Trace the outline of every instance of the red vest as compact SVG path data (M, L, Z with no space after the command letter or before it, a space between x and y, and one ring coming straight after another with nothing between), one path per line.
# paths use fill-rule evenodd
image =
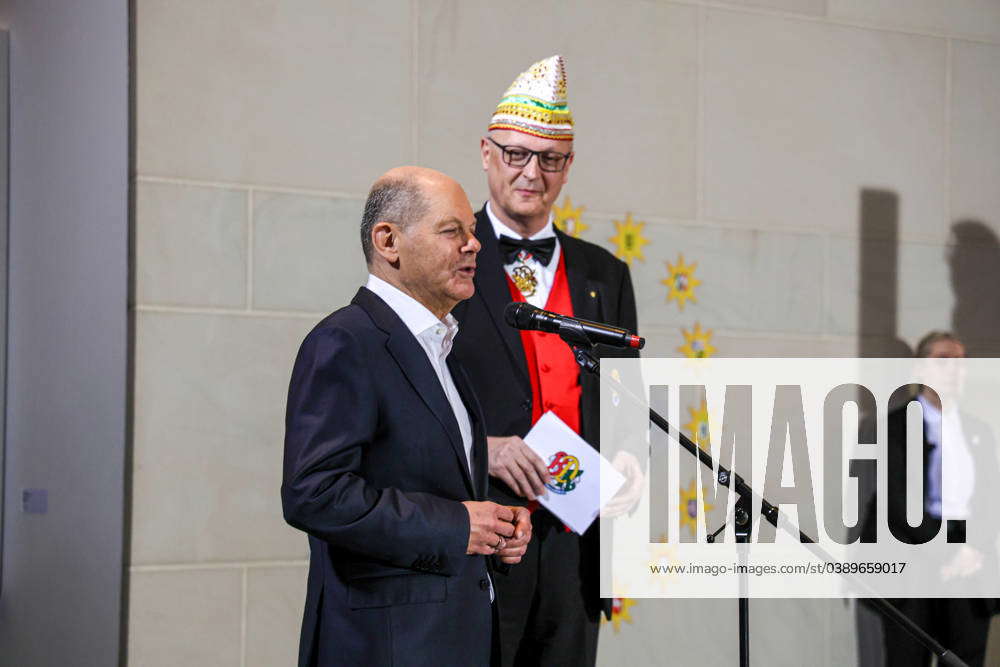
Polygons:
M532 392L532 424L538 421L544 412L552 410L575 432L580 433L580 419L579 404L581 393L579 381L579 368L570 347L558 335L535 331L520 331ZM545 306L546 310L572 316L573 311L565 267L564 253L560 253L559 262L552 287ZM526 300L508 274L507 282L513 300L522 302Z

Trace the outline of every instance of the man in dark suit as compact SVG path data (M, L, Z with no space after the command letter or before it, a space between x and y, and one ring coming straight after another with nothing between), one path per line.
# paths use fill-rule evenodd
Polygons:
M941 531L947 531L947 543L956 544L936 567L957 595L978 589L976 577L985 573L984 568L996 568L996 557L965 543L965 528L947 519L971 519L975 508L980 511L995 504L990 497L997 474L996 452L992 434L986 425L971 415L954 410L942 416L942 402L935 388L954 403L961 391L958 374L952 365L936 369L933 359L965 358L965 347L952 333L935 331L925 336L918 344L915 356L923 360L920 373L926 376L917 395L887 415L887 451L888 455L887 514L893 526L893 538L907 544L925 544ZM983 665L989 621L998 606L993 598L897 598L889 601L943 645L972 667ZM924 514L919 526L908 525L906 511L907 465L907 407L912 400L920 403L923 421ZM886 620L884 626L886 666L893 667L928 664L931 654L896 623ZM869 504L861 541L874 542L878 537L877 515L874 504ZM944 456L950 461L949 477L941 476Z
M324 318L304 339L295 363L288 395L282 501L286 521L308 533L311 555L299 658L300 666L365 665L486 666L495 658L492 570L488 555L508 565L519 562L532 532L527 510L487 502L487 459L483 413L465 375L449 352L458 326L450 311L457 302L472 296L478 242L474 234L476 222L463 190L452 179L431 170L406 167L392 170L377 181L369 194L361 227L362 245L371 276L349 305Z
M548 465L521 440L544 412L552 411L596 448L598 444L599 383L596 377L580 373L569 347L554 334L515 331L504 322L503 310L510 301L525 301L545 309L636 330L635 301L627 265L596 245L568 236L553 227L551 209L567 179L573 159L572 118L566 104L564 63L559 55L533 65L515 81L501 101L481 145L482 164L488 179L490 200L477 214L477 237L482 247L475 279L477 293L454 310L463 328L456 340L455 353L465 367L482 404L487 424L491 497L499 503L531 506L534 536L520 565L496 579L503 665L594 665L601 609L610 616L610 602L599 598L599 540L596 523L583 537L571 532L549 512L536 506L535 498L547 492ZM625 489L604 509L607 514L621 513L633 505L642 489L638 459L622 453L612 461L630 479ZM613 356L613 350L600 349L602 356Z

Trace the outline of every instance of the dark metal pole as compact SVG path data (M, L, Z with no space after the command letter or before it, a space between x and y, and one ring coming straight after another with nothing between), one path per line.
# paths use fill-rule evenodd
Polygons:
M740 667L749 667L749 605L747 575L748 555L752 525L751 516L750 495L742 494L736 503L734 511L735 535L735 541L737 545L739 565L744 566L742 571L738 572L739 581L738 624L740 663Z

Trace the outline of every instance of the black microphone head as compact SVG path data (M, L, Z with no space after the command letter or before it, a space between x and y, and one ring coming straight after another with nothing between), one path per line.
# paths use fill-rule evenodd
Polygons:
M504 318L507 324L515 328L522 329L529 325L530 321L531 313L539 309L528 303L524 302L511 302L505 307L504 314Z

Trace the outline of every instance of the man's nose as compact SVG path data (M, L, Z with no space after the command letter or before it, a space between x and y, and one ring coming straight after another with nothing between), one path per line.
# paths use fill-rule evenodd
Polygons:
M536 179L539 175L539 170L538 161L541 157L537 154L533 154L529 157L528 161L522 169L522 173L527 177L531 179Z
M478 253L481 248L481 244L475 234L470 234L470 235L462 251L467 252Z

